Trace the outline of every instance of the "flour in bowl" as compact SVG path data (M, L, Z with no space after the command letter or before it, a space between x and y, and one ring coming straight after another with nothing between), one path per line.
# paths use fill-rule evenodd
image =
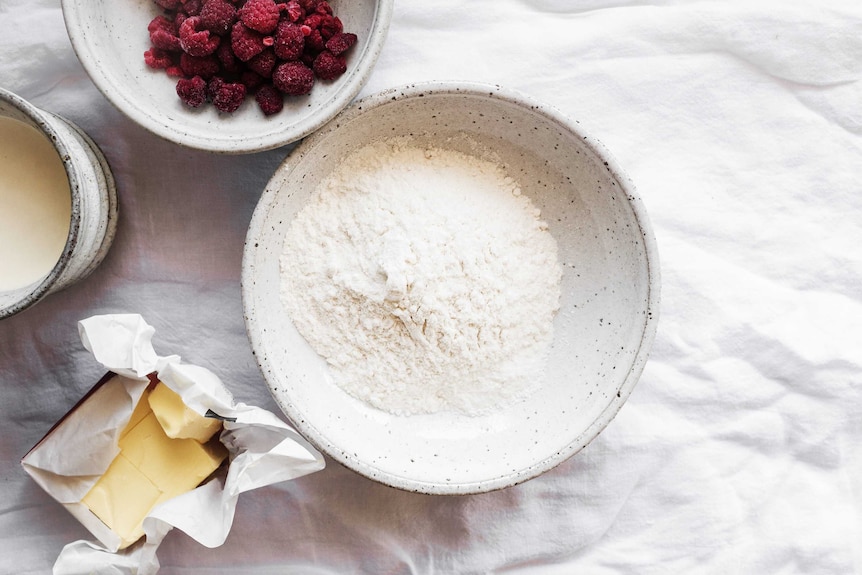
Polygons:
M382 410L400 415L454 411L469 415L487 414L530 394L540 385L546 355L553 336L553 318L559 306L561 274L556 243L533 204L498 164L453 150L420 148L400 139L371 144L349 155L332 174L321 182L288 229L281 258L281 299L294 324L313 349L329 363L335 383L346 392Z

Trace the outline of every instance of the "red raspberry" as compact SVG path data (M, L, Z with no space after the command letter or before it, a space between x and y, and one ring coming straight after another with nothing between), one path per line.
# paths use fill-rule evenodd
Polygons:
M144 57L146 65L155 69L166 69L174 65L174 60L170 53L155 47L152 47L144 53Z
M246 87L240 83L222 83L218 88L213 97L212 102L215 107L221 112L230 113L234 112L240 107L244 100L246 95Z
M203 27L216 34L223 35L227 33L235 21L237 12L235 6L226 0L207 0L200 11L200 16Z
M185 76L189 77L196 76L200 76L205 79L210 78L215 75L220 71L220 65L218 59L215 55L210 55L202 57L195 57L183 52L180 57L180 66Z
M290 0L286 5L286 11L288 18L290 22L296 22L305 16L305 11L302 7L297 0Z
M252 92L263 85L267 81L264 77L251 70L245 70L240 76L239 81L247 88L247 92Z
M305 43L305 37L300 26L286 20L282 20L279 24L275 36L274 48L275 54L278 58L286 61L295 60L299 58L303 51Z
M182 78L186 77L179 65L173 65L165 69L166 74L170 77Z
M310 49L316 53L324 49L326 40L323 36L320 29L312 29L306 38L305 41L306 50Z
M346 70L346 59L342 56L337 56L327 50L323 50L315 59L313 65L314 73L320 78L324 80L334 80L343 74Z
M333 15L333 10L330 4L326 0L322 0L316 5L315 12L322 15Z
M265 37L258 32L247 27L240 21L237 21L233 26L231 33L231 45L235 54L241 61L245 62L263 51L266 46L264 41Z
M247 62L247 67L261 76L267 78L271 77L274 68L276 63L276 55L272 49L268 48Z
M183 50L188 54L192 56L199 57L205 56L215 52L220 42L220 37L210 33L210 31L202 28L201 19L196 15L185 20L180 27L179 31L180 43Z
M220 42L220 44L215 54L221 65L222 70L228 73L237 74L241 72L242 68L242 64L235 56L230 42L226 41Z
M171 11L176 10L182 6L180 0L154 0L156 4L160 6L166 10L170 10Z
M153 46L162 50L177 51L181 51L180 41L177 35L177 27L173 21L163 15L158 15L148 24L148 30L150 39Z
M280 91L270 84L265 84L256 93L255 99L263 113L268 116L280 112L283 108L284 99L283 95Z
M213 99L218 91L225 82L223 77L217 75L209 79L207 86L207 98L211 100Z
M321 0L297 0L302 8L309 14L315 11L317 6Z
M202 8L202 0L181 0L182 4L182 11L188 16L195 16L199 15Z
M336 34L343 32L343 24L339 18L331 15L323 15L321 24L319 29L323 38L327 40Z
M187 105L194 108L198 107L203 104L207 96L207 85L204 79L199 76L195 76L191 78L183 78L179 79L176 85L176 91L180 99Z
M279 21L280 15L280 6L273 0L248 0L238 12L239 18L247 27L264 34L268 34L274 31Z
M332 36L325 44L325 48L334 54L339 55L345 52L355 44L357 40L357 35L352 33L346 33L342 32Z
M288 95L304 95L310 92L314 83L314 74L312 70L300 62L285 62L276 67L272 77L273 85L278 89Z

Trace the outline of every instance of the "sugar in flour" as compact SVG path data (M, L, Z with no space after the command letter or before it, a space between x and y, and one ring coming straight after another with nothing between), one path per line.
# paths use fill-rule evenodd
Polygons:
M498 164L452 150L419 148L403 141L394 140L369 145L349 155L327 179L323 180L288 229L281 258L281 299L299 332L329 364L336 384L348 393L380 409L400 415L453 411L471 415L486 414L535 391L553 335L553 318L559 306L561 273L556 244L533 204Z

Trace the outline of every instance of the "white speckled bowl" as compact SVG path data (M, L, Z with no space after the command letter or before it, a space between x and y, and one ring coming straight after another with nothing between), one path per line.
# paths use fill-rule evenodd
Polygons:
M170 78L161 70L152 70L145 65L143 55L150 46L147 24L162 11L152 0L61 0L67 30L78 58L97 87L118 109L143 127L168 140L192 148L223 153L248 153L275 148L299 140L328 122L357 95L369 76L383 46L391 17L394 0L331 0L335 13L343 22L345 31L356 33L359 41L348 52L346 73L333 82L317 81L310 95L286 99L284 109L276 115L265 117L251 97L234 114L221 114L210 104L194 110L184 105L176 95L176 78Z
M513 92L494 86L440 82L388 90L354 104L295 149L273 176L253 215L245 247L242 282L247 329L257 360L277 402L301 432L324 452L363 475L397 488L433 494L476 493L509 486L539 475L582 449L608 424L630 394L642 371L656 330L660 286L658 257L648 218L631 182L601 144L562 114ZM279 302L279 261L284 233L319 181L335 168L343 156L369 142L394 135L413 135L417 142L458 149L464 143L463 134L495 151L542 213L558 243L564 273L561 309L555 321L555 337L541 390L524 401L489 416L473 417L447 413L403 417L377 410L341 391L331 380L327 366L298 333Z
M52 143L63 163L69 181L71 193L71 215L70 228L64 249L53 269L38 281L17 290L0 291L0 320L30 307L50 294L57 292L86 277L101 263L111 246L117 225L117 197L114 180L106 160L94 142L79 128L63 118L39 109L13 93L0 89L0 115L23 122L42 132ZM28 238L20 238L24 243Z

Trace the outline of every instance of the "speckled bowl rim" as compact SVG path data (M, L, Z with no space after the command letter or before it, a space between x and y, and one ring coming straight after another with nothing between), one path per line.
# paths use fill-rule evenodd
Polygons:
M312 444L343 465L370 479L402 490L437 495L461 495L487 492L516 485L547 472L582 450L598 436L613 419L631 394L643 371L656 335L659 317L661 277L657 245L647 212L631 180L605 146L585 130L582 125L550 106L543 104L520 92L497 85L459 81L431 81L387 89L359 100L336 116L332 121L295 148L276 171L273 178L277 177L286 165L297 166L323 140L358 116L393 101L448 94L481 96L501 100L540 114L564 130L577 136L605 165L624 191L641 232L646 260L648 280L647 313L639 345L625 380L608 405L580 436L556 453L516 472L477 482L447 483L428 482L387 473L354 457L329 441L292 403L285 401L270 390L276 402L295 426ZM268 184L253 213L244 249L241 278L244 316L248 335L253 349L260 349L262 335L256 328L255 313L246 291L254 281L253 253L258 249L257 238L265 224L270 208L276 200L277 188ZM254 353L264 377L273 370L267 354Z
M30 307L42 299L51 289L62 275L69 264L79 239L82 215L78 207L81 202L80 180L73 166L70 149L52 125L50 116L19 96L7 90L0 88L0 100L12 105L33 121L41 132L47 136L60 157L69 182L71 198L71 215L69 231L63 251L54 267L27 295L11 305L0 309L0 319L12 316Z
M271 150L301 140L327 123L355 98L367 81L384 46L394 7L394 0L376 0L374 17L365 51L356 60L356 66L348 69L349 77L342 87L331 95L330 99L319 106L316 114L309 116L303 121L265 136L249 136L241 139L236 137L220 138L216 136L200 137L190 133L178 122L165 122L163 117L154 116L138 105L135 99L127 96L125 91L102 72L97 62L99 58L86 38L87 34L76 17L77 0L60 0L65 24L74 51L85 70L100 92L119 110L134 121L158 136L182 146L199 150L227 154L243 154Z

